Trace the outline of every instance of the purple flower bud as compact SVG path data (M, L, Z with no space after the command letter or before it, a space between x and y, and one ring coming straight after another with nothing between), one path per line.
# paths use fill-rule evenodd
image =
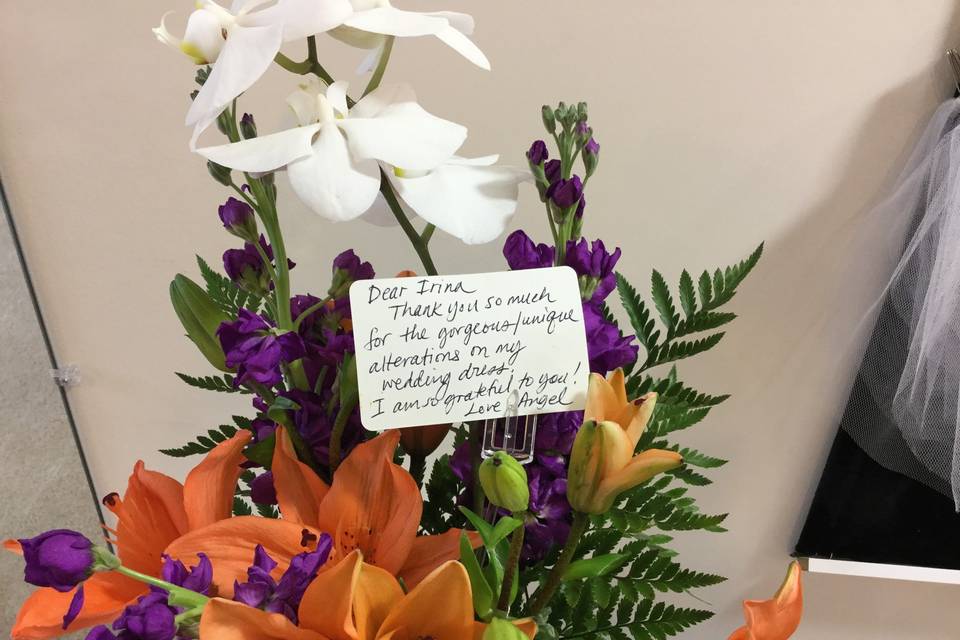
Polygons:
M583 185L580 177L575 175L568 180L561 179L551 185L550 189L548 189L547 195L559 209L566 209L578 204L583 194Z
M137 603L126 607L121 615L112 625L114 630L121 631L120 637L126 640L172 640L176 636L177 628L175 620L178 611L168 604L168 594L163 591L157 590L139 598Z
M552 185L560 179L562 166L560 160L554 159L546 162L544 166L545 176L548 183Z
M270 505L277 504L278 501L272 472L268 471L261 474L254 479L250 485L252 501L257 504Z
M350 286L355 281L375 278L375 274L373 268L369 262L364 262L350 249L339 254L333 261L333 278L328 294L335 299L347 296Z
M580 136L587 136L590 132L590 128L586 120L582 120L577 122L575 126L575 133Z
M244 138L245 139L249 139L257 137L257 130L254 118L252 114L244 113L239 124L240 131Z
M33 585L44 587L51 587L60 592L70 591L89 577L93 571L94 557L92 542L80 533L70 530L50 530L33 538L19 540L25 561L24 580Z
M543 164L549 159L549 153L546 145L543 140L538 140L533 142L526 155L530 164L536 166Z
M99 625L92 628L85 637L85 640L115 640L116 636L104 625Z
M600 146L592 136L584 146L583 150L586 154L596 156L599 152Z
M555 258L554 248L544 244L536 244L520 229L510 234L504 244L503 253L511 269L516 270L547 267L552 266Z
M256 242L258 233L253 209L246 202L230 197L218 210L220 219L228 232L249 242Z

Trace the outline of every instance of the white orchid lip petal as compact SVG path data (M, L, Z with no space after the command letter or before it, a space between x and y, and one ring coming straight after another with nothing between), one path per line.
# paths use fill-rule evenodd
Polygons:
M180 44L180 49L198 64L210 64L216 61L225 43L223 34L224 28L218 17L209 11L201 9L191 13L188 19L184 36Z
M231 144L202 148L195 151L200 155L218 164L234 169L247 172L267 172L275 170L313 153L312 143L314 135L321 129L320 123L309 126L296 128Z
M248 89L259 79L271 64L276 54L280 50L282 30L279 25L260 27L234 27L230 32L217 61L203 86L194 100L187 114L186 123L190 125L212 121L235 98Z
M328 87L326 94L326 98L337 113L344 118L348 115L347 95L349 82L340 80L335 82Z
M492 241L502 234L509 220L516 211L521 171L508 167L481 166L469 163L445 164L421 177L411 178L396 177L391 171L387 174L399 197L423 219L468 244L480 244Z
M380 182L380 166L373 160L355 162L351 157L346 142L336 126L325 125L313 145L312 153L287 165L287 173L291 186L299 199L319 215L334 221L345 221L357 218L372 206L379 192Z

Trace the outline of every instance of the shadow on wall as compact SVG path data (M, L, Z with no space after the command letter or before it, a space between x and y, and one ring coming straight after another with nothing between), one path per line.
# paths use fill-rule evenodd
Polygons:
M731 512L731 536L750 540L754 546L726 571L735 599L723 602L717 619L739 620L739 599L765 594L774 586L798 537L842 412L872 324L863 318L885 284L901 246L884 221L869 218L872 206L895 180L936 105L930 95L931 73L942 79L942 98L947 99L952 80L946 60L935 60L928 71L883 96L863 125L844 169L838 172L833 191L801 218L799 223L769 244L754 280L744 287L736 305L744 312L738 326L727 338L729 384L747 420L722 426L725 437L736 443L736 455L722 482L735 489L736 501L722 506ZM822 633L851 640L955 637L960 618L956 602L960 594L954 586L805 574L806 613L797 640L820 638ZM960 7L945 30L942 51L959 43ZM912 131L902 149L891 152L890 131ZM765 520L765 529L741 516L753 512L781 514ZM792 360L783 361L769 355L783 352L781 341L789 341ZM750 366L737 366L734 357L743 357ZM931 108L916 116L925 100Z

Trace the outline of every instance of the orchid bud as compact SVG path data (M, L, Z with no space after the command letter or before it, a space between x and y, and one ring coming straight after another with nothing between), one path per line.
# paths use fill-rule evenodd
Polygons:
M527 510L529 506L530 495L527 475L522 465L514 458L503 451L497 451L482 463L479 470L479 476L482 488L489 501L494 505L508 510L514 513L523 512Z
M257 129L253 115L245 112L240 121L239 126L240 131L244 139L251 139L257 137Z
M542 108L542 120L546 131L550 134L554 134L556 130L556 120L553 108L545 104Z
M232 170L229 168L218 164L212 161L207 161L207 169L211 176L219 183L224 186L230 186L232 183Z
M248 242L256 242L259 234L253 208L247 203L230 196L226 202L218 208L218 213L225 229L230 233Z

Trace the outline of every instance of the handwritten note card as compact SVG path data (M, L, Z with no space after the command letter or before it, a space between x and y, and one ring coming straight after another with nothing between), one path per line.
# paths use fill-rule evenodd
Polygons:
M583 409L589 370L580 294L575 272L567 267L555 268L456 276L415 277L358 281L351 286L350 295L356 349L362 422L367 429L376 430L503 417L510 394L516 390L519 416Z

